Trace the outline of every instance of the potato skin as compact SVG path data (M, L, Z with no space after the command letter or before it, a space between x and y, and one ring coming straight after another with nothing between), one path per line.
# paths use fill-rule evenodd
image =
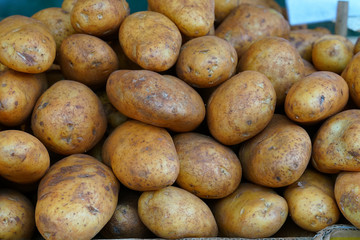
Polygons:
M144 70L118 70L111 74L107 82L106 89L110 102L122 113L128 117L137 120L160 127L168 128L173 131L180 132L192 131L205 119L205 105L199 94L191 87L181 80L173 76L167 75L161 75L155 72Z
M41 21L28 17L17 15L13 15L3 19L0 23L0 41L2 45L0 49L0 62L10 68L20 72L31 73L39 73L44 72L49 69L55 60L56 52L56 43L52 35L46 26Z
M34 206L26 196L19 192L15 190L11 189L6 189L2 188L0 191L0 220L1 218L0 227L0 239L8 240L12 240L31 239L33 235L35 229Z
M35 219L38 230L45 239L90 239L94 237L110 219L114 212L117 204L120 185L110 168L109 168L91 156L84 154L75 154L64 158L53 164L47 173L41 180L38 189L38 196L35 211Z
M288 206L286 200L271 189L250 183L241 183L236 191L224 198L220 199L214 204L213 211L216 220L218 224L220 234L225 237L256 238L270 237L278 231L284 223L288 215Z
M141 221L157 236L163 238L168 238L173 239L177 238L204 237L217 237L218 229L213 215L209 207L202 200L186 190L173 186L169 186L159 190L143 192L138 201L138 211Z
M275 111L276 97L275 91L270 81L265 75L255 71L244 71L234 76L222 84L214 91L209 100L207 106L207 119L208 127L212 136L223 144L228 145L234 145L242 142L254 136L264 129L271 119Z
M160 13L149 11L141 11L132 14L125 19L120 28L118 36L119 36L119 41L122 48L127 57L144 69L159 72L167 70L175 64L179 54L182 41L181 35L179 30L173 22L166 16Z
M354 55L341 74L341 75L347 83L349 88L349 94L352 100L356 105L356 106L360 107L360 72L359 68L360 62L360 55L359 53Z

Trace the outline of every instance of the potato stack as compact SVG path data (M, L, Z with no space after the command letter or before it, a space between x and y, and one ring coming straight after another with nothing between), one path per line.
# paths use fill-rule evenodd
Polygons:
M360 58L352 42L323 28L312 29L290 26L286 18L286 11L273 0L173 0L148 0L148 10L131 13L127 0L64 0L61 8L45 8L30 17L16 15L5 18L0 23L0 239L32 239L153 238L229 237L256 238L286 235L287 224L294 225L299 234L310 236L330 225L343 222L360 228L360 181L360 76L359 72Z

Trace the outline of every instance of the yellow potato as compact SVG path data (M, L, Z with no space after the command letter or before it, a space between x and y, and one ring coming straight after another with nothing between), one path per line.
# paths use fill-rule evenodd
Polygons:
M360 64L360 54L355 54L346 67L343 71L341 75L345 80L346 81L349 88L349 94L351 98L351 100L355 103L357 107L360 107L360 72L359 68Z
M70 13L72 10L75 4L78 0L63 0L61 6L61 8Z

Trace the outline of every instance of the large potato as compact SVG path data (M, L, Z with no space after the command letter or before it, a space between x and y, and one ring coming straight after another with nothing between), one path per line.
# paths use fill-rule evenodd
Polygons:
M214 23L215 16L214 11L215 5L213 0L177 0L173 1L161 0L148 0L148 6L151 11L159 12L165 15L172 20L183 34L189 37L198 37L206 35L211 29Z
M181 35L179 30L173 22L166 16L160 13L149 11L143 11L134 13L127 17L121 25L119 32L119 38L120 44L124 52L128 58L143 68L149 70L159 72L167 70L175 64L179 54L182 41Z
M54 152L64 155L78 153L82 153L91 149L103 136L106 130L107 125L107 121L102 104L96 94L84 84L74 81L66 80L62 80L55 83L42 94L35 105L31 120L31 127L35 136L41 140L47 148Z
M207 122L210 132L215 139L226 145L232 145L240 143L254 136L264 129L271 119L275 111L276 97L275 91L269 79L264 74L254 71L244 71L234 76L222 84L214 91L209 100L207 106Z
M209 207L199 198L186 190L173 186L169 186L156 191L148 191L142 193L138 201L138 211L141 221L157 236L163 238L168 238L172 239L179 238L210 237L217 237L218 229L213 215Z
M341 74L342 77L344 78L348 85L349 89L349 94L352 100L356 105L358 107L360 107L360 57L360 53L354 55Z
M163 76L155 72L144 70L120 70L112 73L107 82L106 89L110 102L122 113L128 117L150 124L161 127L164 127L177 132L184 132L193 130L198 127L205 117L205 105L199 94L191 87L183 81L173 76L167 75Z
M1 44L0 53L0 62L10 68L20 72L31 73L39 73L44 72L49 69L55 60L56 52L56 43L49 29L41 21L28 17L17 15L12 15L0 21L0 40Z
M74 154L60 160L53 164L47 173L41 180L38 189L38 195L35 210L35 219L37 228L41 234L46 239L90 239L94 237L112 217L117 205L119 190L120 185L110 168L100 162L91 156L83 154Z

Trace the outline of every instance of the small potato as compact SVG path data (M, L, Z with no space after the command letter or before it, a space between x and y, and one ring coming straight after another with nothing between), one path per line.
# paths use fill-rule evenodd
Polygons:
M199 37L208 34L214 23L215 16L214 11L215 5L213 0L177 0L173 1L161 0L148 0L148 6L151 11L159 12L163 14L172 20L183 34L189 37Z
M240 183L242 174L242 170L240 162L236 155L231 149L224 146L208 136L192 132L174 135L174 142L180 163L180 171L178 176L176 182L180 187L192 193L201 198L212 199L216 199L224 197L232 193L237 188Z
M320 127L317 132L313 142L312 164L318 171L325 173L336 173L340 171L360 171L360 119L360 110L356 109L349 109L341 112L333 116L324 122Z
M35 220L37 228L42 236L46 239L92 239L105 225L110 219L115 211L117 204L120 185L110 168L109 168L91 156L83 154L74 154L60 160L51 166L49 170L39 183L37 200L35 210Z
M299 81L293 84L287 94L284 106L286 115L293 121L304 124L315 124L339 112L344 108L348 101L349 95L349 89L344 79L336 73L325 71L317 71L303 78Z
M204 88L216 86L225 81L235 74L238 60L236 52L232 45L225 40L215 36L202 36L191 40L184 44L181 49L176 65L176 73L178 77L186 82L193 87Z
M70 16L72 27L79 33L83 33L95 36L100 37L108 36L117 32L120 26L123 21L130 13L129 5L126 0L78 0L73 3L73 7L70 12L71 16Z
M161 238L175 239L182 238L213 237L217 237L218 229L214 217L209 207L202 200L186 190L173 186L169 186L159 190L143 192L138 201L138 212L141 220L155 235Z
M353 57L347 65L341 75L345 80L346 81L349 88L349 94L351 98L351 100L355 103L357 107L360 107L360 58L360 54L357 54L353 56Z
M250 4L241 4L232 11L222 22L216 29L215 35L228 41L233 45L236 50L239 57L240 58L253 42L266 36L276 36L284 38L288 38L290 30L290 25L280 13L273 9L261 6Z
M173 22L166 16L160 13L149 11L143 11L134 13L127 17L121 25L119 32L119 38L120 44L124 52L128 58L143 68L149 70L159 72L167 70L175 64L179 54L182 41L181 35L179 30Z
M137 120L160 127L168 128L173 131L180 132L191 131L198 127L205 117L205 108L204 103L199 94L191 87L183 81L173 76L167 75L161 75L155 72L144 70L120 70L112 73L107 82L106 91L109 99L115 108L128 117Z
M208 127L212 136L223 144L228 145L233 145L238 144L254 136L264 129L271 119L275 111L276 97L275 91L269 79L264 74L254 71L244 71L234 76L222 84L214 91L209 100L207 106L207 121Z
M315 41L313 44L312 55L312 61L316 69L323 71L329 71L334 72L340 74L345 68L352 58L353 56L353 52L354 46L352 42L348 39L340 35L335 35L329 34L323 36Z
M34 206L26 196L19 192L15 190L11 189L6 189L0 188L0 239L7 240L13 240L32 239L33 234L35 230Z
M72 10L74 6L78 0L63 0L61 6L61 8L70 13Z
M260 185L273 188L286 186L291 184L298 180L304 172L308 165L311 155L311 140L306 130L289 120L285 115L275 114L272 119L265 129L254 137L245 142L240 146L239 157L244 170L244 177L250 181Z
M68 155L76 153L82 153L91 149L103 136L106 130L107 125L107 121L103 107L97 95L89 88L83 84L75 81L66 80L62 80L55 83L42 94L35 105L31 120L31 128L35 136L41 140L47 148L56 153L64 155Z
M104 41L97 37L85 34L72 34L72 35L64 39L61 45L59 53L59 64L62 72L66 79L77 81L93 88L97 88L104 87L109 76L113 72L119 68L119 62L117 56L113 49Z
M218 225L221 236L228 237L251 238L260 238L269 237L276 233L283 225L288 215L288 206L286 200L271 189L260 186L250 183L241 183L236 191L226 197L216 201L212 210Z
M43 73L39 74L28 74L19 72L9 69L5 69L2 71L0 71L0 124L8 126L17 126L23 124L30 116L34 106L37 100L40 96L47 88L47 79Z
M49 69L55 60L56 52L56 43L50 31L45 24L38 20L28 17L17 15L12 15L0 21L0 40L1 44L0 53L0 62L10 68L20 72L31 73L39 73L44 72Z

